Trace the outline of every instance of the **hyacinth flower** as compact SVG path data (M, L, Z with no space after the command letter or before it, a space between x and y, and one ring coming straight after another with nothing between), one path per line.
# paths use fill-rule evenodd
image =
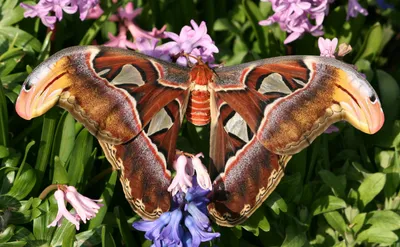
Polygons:
M36 5L32 5L21 3L20 6L25 9L24 16L25 18L30 17L30 18L39 17L44 25L48 27L53 30L55 27L56 20L61 21L63 18L63 12L70 14L75 14L79 9L80 15L80 19L84 20L88 14L89 10L95 7L99 2L99 0L40 0Z
M173 193L173 199L171 211L163 213L156 221L148 221L144 220L133 223L133 227L138 230L146 232L145 238L152 241L154 246L189 246L197 247L203 242L210 241L221 236L219 233L212 232L210 220L207 215L207 203L210 201L206 198L212 188L209 176L204 173L205 167L199 158L203 155L201 154L188 158L183 154L177 157L174 167L177 173L168 189ZM204 188L199 184L203 184Z
M106 43L105 42L105 46L117 47L126 49L128 48L132 49L136 49L136 45L132 42L128 40L127 35L126 29L125 27L121 27L119 32L117 36L115 36L110 33L109 32L108 36L110 40Z
M192 27L188 26L184 26L180 31L179 35L175 33L171 32L165 32L165 35L169 38L173 40L164 44L160 46L160 49L167 50L175 62L181 65L187 66L189 62L193 64L197 63L197 60L193 57L200 57L203 62L207 62L212 66L214 59L213 53L218 53L219 51L211 38L207 33L207 27L205 22L203 20L199 25L193 20L190 21ZM188 62L187 55L191 55Z
M335 52L338 44L338 40L337 38L331 39L333 40L327 39L323 39L322 37L318 39L318 44L320 51L320 56L329 57L335 58Z
M109 20L115 22L119 22L119 33L116 37L126 37L127 29L134 40L133 42L126 40L132 43L141 42L147 42L144 40L149 40L151 43L153 40L158 41L158 39L164 37L164 32L166 28L166 24L159 30L153 27L152 31L146 31L139 27L134 21L137 16L141 14L143 8L136 8L135 10L133 3L129 2L124 8L120 7L117 14L112 15ZM132 49L136 49L129 46L116 46L114 40L110 38L115 36L108 35L111 40L104 45L110 46L128 48ZM136 48L136 44L132 46Z
M346 18L347 22L350 18L350 17L354 18L358 16L358 14L361 14L365 16L368 15L368 11L359 4L358 0L349 0L348 5L347 16Z
M298 0L261 0L263 1L272 3L272 8L275 13L267 19L259 22L260 25L270 25L274 23L278 23L281 29L290 34L288 36L283 43L287 44L297 39L306 33L310 33L315 36L323 35L323 29L322 24L326 15L329 13L329 5L333 0L316 0L312 1ZM315 22L315 25L311 24Z
M77 191L75 187L72 186L58 185L58 190L53 194L57 202L58 210L56 218L47 226L50 227L61 226L61 223L64 218L76 226L76 230L79 230L81 220L84 223L96 216L99 210L102 205L97 203L102 200L94 200L84 196ZM66 205L67 201L73 208L76 213L72 213L66 209Z

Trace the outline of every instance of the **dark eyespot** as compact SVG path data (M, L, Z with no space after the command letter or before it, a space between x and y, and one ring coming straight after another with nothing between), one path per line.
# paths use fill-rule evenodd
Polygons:
M369 98L371 102L375 102L376 101L376 97L374 93L373 95L369 97Z
M31 88L31 84L29 82L29 81L24 84L24 89L25 91L29 91Z

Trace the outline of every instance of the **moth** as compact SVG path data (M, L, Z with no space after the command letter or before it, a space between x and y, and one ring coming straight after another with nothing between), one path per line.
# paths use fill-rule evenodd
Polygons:
M96 46L79 46L65 49L55 54L34 69L24 83L16 104L16 111L22 118L29 119L43 114L56 104L68 111L97 138L108 160L114 168L120 170L120 179L127 199L135 212L145 219L154 220L170 208L171 196L167 189L171 181L170 167L175 158L177 137L184 118L196 126L210 125L210 175L215 178L208 208L210 215L219 225L233 226L244 221L260 206L276 187L284 174L284 169L291 156L308 146L319 135L335 122L345 120L361 131L372 134L380 129L384 121L384 116L377 94L367 81L349 65L332 58L309 56L286 56L266 59L234 66L212 69L201 61L189 69L128 50Z

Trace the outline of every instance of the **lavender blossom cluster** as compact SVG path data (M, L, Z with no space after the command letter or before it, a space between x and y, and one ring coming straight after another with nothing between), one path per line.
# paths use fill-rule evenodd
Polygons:
M75 14L79 9L80 15L80 19L85 20L89 13L89 11L99 4L99 0L40 0L38 4L32 5L21 3L20 6L25 9L24 16L25 18L30 17L39 17L44 25L48 27L53 30L57 21L61 21L63 17L63 12L70 14Z
M274 23L278 23L281 29L289 34L283 43L287 44L296 40L306 33L310 33L314 36L320 36L324 34L323 27L323 22L326 16L329 12L329 5L336 0L260 0L266 2L271 2L272 8L275 13L267 19L259 22L260 25L270 25ZM355 17L359 14L366 15L368 14L367 10L361 7L357 0L349 0L348 5L347 20L351 17Z

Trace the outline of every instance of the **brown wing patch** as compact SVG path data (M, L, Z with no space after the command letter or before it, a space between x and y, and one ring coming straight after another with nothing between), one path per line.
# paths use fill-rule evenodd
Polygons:
M168 211L170 207L170 194L167 190L170 183L171 177L170 173L167 169L166 160L164 156L158 149L144 131L143 131L130 142L120 145L112 145L104 142L100 142L108 160L113 166L121 171L120 175L120 179L126 198L134 211L142 217L150 220L158 218L164 212Z
M255 137L232 157L228 161L224 173L221 173L214 182L212 200L208 206L209 214L213 217L217 224L225 226L233 226L241 223L247 219L263 202L275 188L284 174L283 170L290 157L286 156L281 156L270 153Z

